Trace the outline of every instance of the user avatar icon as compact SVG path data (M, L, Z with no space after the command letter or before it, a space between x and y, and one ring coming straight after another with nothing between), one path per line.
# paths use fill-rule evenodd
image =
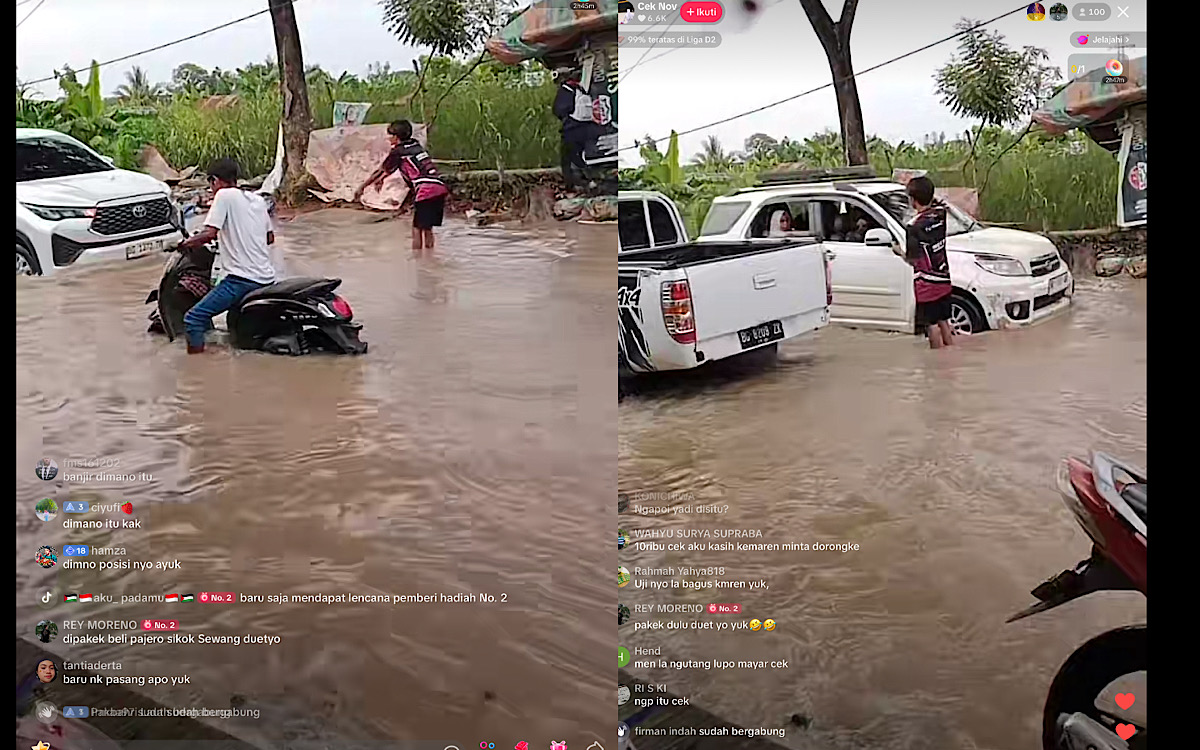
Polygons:
M618 587L622 588L628 585L631 579L631 575L628 568L619 565L618 570Z
M629 700L631 696L631 692L628 686L621 684L623 685L618 685L617 692L617 701L619 706L625 705Z
M36 672L38 679L41 683L47 684L53 682L57 676L57 669L53 661L46 659L38 663Z
M40 479L47 481L52 480L57 476L58 470L57 464L52 458L44 457L37 462L35 469L36 476Z
M35 504L35 512L38 518L44 522L52 521L57 515L59 510L55 501L51 498L44 498Z
M628 536L627 532L623 529L619 529L617 533L617 542L618 550L623 550L627 546L628 540Z
M51 643L58 635L58 626L53 621L47 620L41 620L35 627L35 633L41 643Z
M631 615L629 607L623 604L618 604L618 626L623 625L630 619Z
M1050 6L1049 12L1051 19L1055 21L1065 21L1069 14L1067 6L1062 3L1056 3Z
M1045 19L1046 14L1045 7L1040 3L1032 3L1027 8L1027 19L1033 21L1041 21Z
M55 567L57 563L57 553L51 546L41 546L35 557L36 562L42 567L47 569Z

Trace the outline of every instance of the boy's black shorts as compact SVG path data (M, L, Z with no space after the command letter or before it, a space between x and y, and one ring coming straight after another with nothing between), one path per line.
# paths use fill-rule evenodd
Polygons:
M413 227L420 229L431 229L442 225L444 216L445 196L441 196L436 198L419 201L414 204L414 212Z
M918 327L923 328L934 325L943 321L949 321L951 314L950 295L948 294L937 300L929 302L918 302L916 306L916 320Z

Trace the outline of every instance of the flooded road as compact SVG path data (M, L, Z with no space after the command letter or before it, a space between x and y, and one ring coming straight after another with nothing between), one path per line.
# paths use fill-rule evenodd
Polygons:
M105 644L48 647L70 661L123 661L123 674L190 675L190 685L138 689L170 705L261 708L261 719L217 722L233 734L276 748L285 739L444 739L464 746L487 738L609 737L612 723L612 625L611 548L583 542L590 531L611 526L615 486L616 390L611 373L612 307L616 228L565 224L531 230L475 229L451 218L439 234L438 263L411 261L407 220L378 222L366 212L327 210L282 223L277 232L288 275L338 275L371 351L362 358L276 357L212 346L205 356L187 357L182 345L147 335L145 298L161 272L155 263L71 271L53 279L17 279L17 609L27 639L45 613L33 601L44 589L112 596L116 602L64 605L49 616L105 619L178 618L183 633L281 637L277 645L138 646ZM120 604L121 596L208 591L255 595L488 594L496 601L446 604ZM47 493L59 502L130 503L146 530L71 530L36 519L32 504ZM125 548L107 559L180 563L177 570L44 571L33 562L39 544ZM150 481L73 482L67 459L109 461L108 473L153 475ZM34 464L41 455L57 458L61 473L53 483L35 479Z
M1089 555L1090 541L1058 498L1052 481L1059 458L1097 448L1146 466L1146 285L1137 281L1082 279L1072 313L1029 330L978 335L952 350L932 352L915 337L830 328L782 348L783 364L740 372L719 368L645 382L619 408L619 485L622 492L691 493L650 502L672 508L703 503L728 509L709 514L621 515L620 525L636 540L651 531L762 529L761 542L858 543L860 551L693 552L650 549L640 540L619 554L622 566L648 568L724 565L727 579L769 582L766 590L637 589L635 582L620 591L622 605L741 603L745 614L728 620L776 619L776 632L635 631L638 613L620 629L622 646L662 648L661 659L790 660L788 670L628 669L731 721L750 727L787 728L786 744L795 748L980 748L1022 750L1039 746L1041 711L1050 680L1067 655L1089 638L1111 627L1145 621L1145 599L1138 593L1102 593L1008 626L1004 619L1032 602L1029 589ZM786 726L794 712L813 718L808 730ZM706 580L712 575L677 575L680 579Z

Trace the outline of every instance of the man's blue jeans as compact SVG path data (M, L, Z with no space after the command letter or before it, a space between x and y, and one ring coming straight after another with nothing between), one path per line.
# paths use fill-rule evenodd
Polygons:
M266 285L235 276L229 275L224 278L184 315L184 323L188 344L193 347L203 347L205 340L205 334L212 326L212 321L215 316L230 309L249 293Z

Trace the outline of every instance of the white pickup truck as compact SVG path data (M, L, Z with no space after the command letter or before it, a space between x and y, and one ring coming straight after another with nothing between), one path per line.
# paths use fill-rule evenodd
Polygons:
M749 351L776 347L779 341L810 333L828 324L831 291L828 261L820 242L812 238L787 239L768 244L742 242L690 244L677 207L663 194L643 191L621 191L619 195L618 307L619 315L619 369L622 374L687 369Z

